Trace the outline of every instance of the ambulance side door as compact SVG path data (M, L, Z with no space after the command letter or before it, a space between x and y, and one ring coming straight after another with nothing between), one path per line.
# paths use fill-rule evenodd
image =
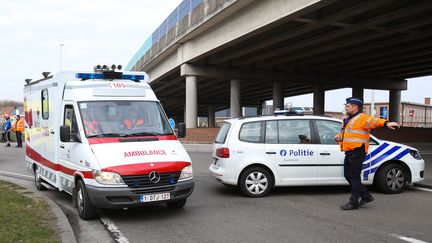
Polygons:
M63 106L63 115L61 125L65 125L70 127L71 135L70 141L66 142L59 141L59 154L60 172L61 170L60 177L61 183L63 190L72 193L73 181L73 175L75 171L79 171L81 166L79 156L80 152L80 148L82 147L80 131L74 105L70 103L65 103Z

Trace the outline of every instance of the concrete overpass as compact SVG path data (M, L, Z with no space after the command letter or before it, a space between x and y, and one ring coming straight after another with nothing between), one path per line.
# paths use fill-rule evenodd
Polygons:
M150 84L161 101L169 116L174 116L179 120L185 119L187 127L196 127L196 116L209 116L209 124L213 125L215 110L231 108L231 117L241 116L241 106L261 106L263 101L274 99L274 107L283 107L283 97L314 93L314 114L324 114L324 91L346 87L353 88L353 96L363 97L364 88L389 90L390 110L390 120L399 121L399 110L401 91L407 89L407 78L432 75L432 1L426 0L268 0L184 0L143 45L130 62L127 68L133 70L145 70L150 76Z

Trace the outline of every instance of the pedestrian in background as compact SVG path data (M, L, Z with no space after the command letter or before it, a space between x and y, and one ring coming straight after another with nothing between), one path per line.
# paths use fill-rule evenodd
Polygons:
M16 134L17 142L17 146L15 147L22 148L22 134L24 131L24 120L22 119L20 119L20 115L16 115L15 125L14 128Z
M12 125L10 120L10 116L9 114L5 114L4 117L6 120L4 129L6 141L6 147L10 147L11 146L10 143L10 134L12 127Z
M341 151L345 151L344 168L344 175L351 187L351 196L348 203L340 207L343 210L354 210L367 203L371 202L375 199L368 191L361 181L361 173L363 162L368 151L370 136L370 129L374 129L378 127L387 127L393 130L400 127L398 123L394 122L390 122L381 118L375 118L367 114L361 113L363 109L363 101L359 98L351 97L346 99L345 109L347 114L343 121L341 132L335 136L335 140L340 143Z

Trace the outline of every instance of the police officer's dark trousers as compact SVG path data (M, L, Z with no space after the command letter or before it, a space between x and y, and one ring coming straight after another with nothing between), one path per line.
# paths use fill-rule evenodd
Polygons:
M358 206L358 204L360 197L368 199L371 198L371 194L367 190L365 186L361 182L361 174L362 166L364 159L366 155L364 146L357 148L352 151L345 152L344 169L344 174L345 178L351 186L351 196L349 202L351 205Z
M22 147L22 132L16 132L17 143L17 147Z

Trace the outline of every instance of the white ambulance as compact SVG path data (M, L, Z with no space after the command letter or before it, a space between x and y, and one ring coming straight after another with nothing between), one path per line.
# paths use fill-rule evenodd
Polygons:
M82 219L90 219L97 216L97 208L126 208L153 203L167 203L169 208L182 208L193 191L194 185L191 159L176 137L185 137L185 124L178 124L177 136L153 91L147 82L149 77L144 72L125 72L115 71L115 65L110 69L98 65L93 72L80 72L62 71L54 75L44 74L44 79L33 81L27 80L24 90L24 100L26 123L26 168L34 173L34 178L37 189L54 189L72 194L73 203Z
M338 185L347 185L343 170L344 160L344 155L334 138L341 128L341 121L336 119L318 116L302 116L287 112L289 116L281 115L231 119L225 121L216 138L213 148L213 162L209 167L210 174L223 184L238 186L245 195L251 197L261 197L266 195L276 186ZM364 184L377 186L380 190L386 193L398 193L404 190L407 183L413 183L423 181L425 164L417 149L405 145L379 139L371 135L369 151L364 161L361 177Z

